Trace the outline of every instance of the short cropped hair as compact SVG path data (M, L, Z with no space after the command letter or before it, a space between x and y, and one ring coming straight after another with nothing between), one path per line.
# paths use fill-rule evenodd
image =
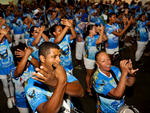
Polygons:
M116 15L118 14L111 12L113 13L109 13L108 15L107 22L109 22L109 19L114 15L118 16Z
M21 57L17 57L17 55L15 55L15 50L16 52L18 48L19 49L23 51L24 51L27 46L25 44L21 43L18 43L20 44L11 48L13 55L15 66L17 66L18 62L20 62L22 58L23 57L19 58Z
M104 53L108 54L104 51L100 51L96 53L95 57L95 61L99 60L98 59L99 54Z
M30 29L30 35L32 38L32 32L33 34L35 27L36 29L36 26L32 26Z
M50 53L50 49L60 49L58 45L54 43L50 42L43 42L39 47L39 56L42 55L45 57Z

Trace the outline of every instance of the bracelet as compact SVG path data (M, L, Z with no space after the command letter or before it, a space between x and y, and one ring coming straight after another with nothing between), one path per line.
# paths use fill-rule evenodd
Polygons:
M32 58L31 54L28 58L28 59L30 62Z

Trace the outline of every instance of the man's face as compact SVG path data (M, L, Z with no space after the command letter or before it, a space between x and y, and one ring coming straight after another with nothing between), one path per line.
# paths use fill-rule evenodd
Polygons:
M110 21L113 23L117 22L116 21L116 15L113 15L110 17Z
M43 58L46 59L42 62L46 65L49 66L50 69L54 68L52 66L52 65L57 64L59 64L61 60L60 61L60 56L61 54L59 49L53 48L51 50L50 48L50 53L45 57Z
M111 61L109 56L107 55L109 54L104 53L100 53L97 58L97 59L96 63L98 67L99 67L102 72L108 72L110 69L111 65Z

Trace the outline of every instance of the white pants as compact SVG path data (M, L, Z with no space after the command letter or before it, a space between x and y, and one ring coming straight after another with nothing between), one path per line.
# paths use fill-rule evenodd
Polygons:
M0 75L0 79L2 82L3 86L3 90L7 98L15 96L14 95L14 87L12 81L12 80L10 77L9 80L7 75L3 76L5 75Z
M115 53L115 52L119 52L119 47L116 47L118 48L110 49L106 48L106 53L111 55Z
M150 31L148 31L148 32L149 42L150 40Z
M84 42L76 42L76 54L75 55L77 60L82 60L83 56L85 55Z
M24 34L14 34L14 44L17 45L20 43L18 42L25 43L24 36Z
M29 113L29 109L27 108L25 108L17 107L20 113Z
M95 60L87 59L89 58L84 57L84 64L86 69L94 69L95 67Z
M139 61L142 56L147 44L149 43L147 42L143 42L137 41L137 49L135 55L135 61Z

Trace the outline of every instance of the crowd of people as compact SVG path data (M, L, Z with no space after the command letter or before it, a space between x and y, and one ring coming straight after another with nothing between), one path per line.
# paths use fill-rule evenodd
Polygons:
M117 0L113 3L111 1L104 1L102 0L98 3L93 3L84 0L71 2L66 3L62 0L58 3L53 0L45 1L44 0L38 1L34 0L30 2L26 0L20 0L16 6L11 2L7 5L0 5L0 76L3 86L3 90L7 98L7 104L9 108L17 107L20 113L29 113L30 111L42 113L55 113L59 112L68 113L75 112L75 107L71 101L71 97L83 97L86 92L89 96L93 96L92 89L96 92L100 105L96 108L100 107L98 112L111 113L116 113L122 109L125 104L124 99L124 93L127 86L132 86L135 81L135 74L138 70L138 66L142 64L142 54L150 56L150 42L149 44L150 36L150 7L150 3L143 5L141 1L137 3L133 0L130 5L124 1ZM84 68L87 69L85 73L86 77L85 81L86 85L86 89L84 90L80 82L73 73L74 68L77 71ZM75 56L73 56L72 51L71 44L75 44ZM75 58L75 63L73 62L72 58ZM85 65L81 65L83 61ZM126 54L125 51L129 51Z

